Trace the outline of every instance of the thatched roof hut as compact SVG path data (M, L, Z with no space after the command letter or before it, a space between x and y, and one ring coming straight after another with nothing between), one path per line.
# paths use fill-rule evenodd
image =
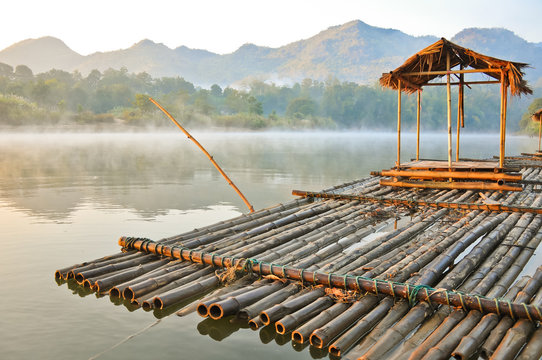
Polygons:
M450 55L449 70L460 65L463 69L472 68L472 70L463 70L463 73L476 72L485 74L495 79L495 83L500 83L504 77L505 86L510 87L511 95L532 94L531 90L523 79L524 73L523 69L529 66L528 64L503 60L478 53L469 49L460 46L443 38L415 54L405 61L403 65L392 71L383 74L379 81L382 86L398 89L398 80L402 80L401 90L411 94L436 78L447 74L447 55Z
M504 168L507 99L509 88L512 95L531 94L532 92L523 78L525 69L529 64L504 60L484 55L460 46L443 38L410 57L405 63L396 69L382 75L380 82L382 86L398 90L398 131L397 168L401 168L400 157L401 99L401 92L412 93L417 92L418 102L417 131L418 135L416 157L419 161L419 140L421 101L421 92L423 86L447 86L448 134L448 168L452 171L451 98L451 86L459 86L458 101L456 161L459 162L459 141L460 127L464 127L464 112L463 87L475 84L500 84L501 92L499 170ZM481 80L465 81L464 74L477 74L489 75L490 80ZM431 82L435 79L446 76L446 82ZM452 82L452 75L457 79Z

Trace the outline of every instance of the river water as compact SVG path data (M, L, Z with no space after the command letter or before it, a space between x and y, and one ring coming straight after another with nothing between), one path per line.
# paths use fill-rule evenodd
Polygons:
M243 358L266 359L308 359L328 356L310 347L296 347L285 337L277 337L265 328L256 333L242 324L205 320L194 314L182 318L165 313L136 310L112 302L109 297L101 298L55 282L54 273L56 269L118 252L117 238L123 235L147 237L156 240L237 216L248 209L201 152L185 137L177 133L131 134L0 134L0 234L2 241L0 256L0 334L0 359L149 359L234 359ZM370 171L393 167L396 154L396 134L382 133L194 133L195 137L205 146L254 206L259 209L292 199L291 189L317 191L327 187L367 176ZM489 157L498 153L498 137L494 135L467 135L462 138L462 157ZM442 134L422 134L421 158L446 158L446 136ZM535 151L538 139L526 137L508 137L507 155ZM415 156L415 136L406 133L403 137L402 160Z

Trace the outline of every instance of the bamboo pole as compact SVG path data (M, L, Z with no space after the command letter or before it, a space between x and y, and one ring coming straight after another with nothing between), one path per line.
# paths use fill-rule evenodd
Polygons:
M501 99L500 122L500 144L499 163L499 167L504 168L505 149L506 127L507 98L507 91L508 87L506 83L504 70L501 70Z
M292 341L299 343L303 343L307 341L313 332L317 329L333 320L335 317L339 316L343 313L349 308L351 304L342 302L338 302L333 305L322 312L292 332ZM319 346L319 344L310 342L312 343L310 344L319 348L323 348L323 346Z
M253 207L242 193L226 174L214 159L200 143L174 119L174 117L152 98L148 99L161 110L168 118L174 122L177 126L190 140L194 142L199 149L204 153L215 167L226 180L229 184L241 198L251 213L255 211Z
M397 120L397 132L398 130L397 137L397 162L396 166L399 170L401 166L400 160L401 146L401 81L402 80L398 79L398 99Z
M525 360L538 359L542 358L542 328L540 325L531 337L529 341L521 351L516 360Z
M453 70L449 70L449 66L448 66L446 71L436 71L414 72L410 72L404 73L401 75L405 76L409 76L432 75L444 75L455 74L476 73L485 73L492 72L496 73L501 71L501 70L497 68L475 69Z
M534 207L517 205L493 204L482 204L461 202L431 201L402 198L390 198L367 196L362 196L346 194L336 194L313 192L294 190L292 192L293 195L328 199L347 199L365 201L369 201L386 204L395 205L399 205L416 206L438 208L460 209L467 210L480 210L496 212L530 212L538 214L542 214L542 208L538 207Z
M250 291L233 297L231 296L212 304L208 308L208 313L211 318L217 320L223 317L235 314L242 308L252 304L271 294L277 290L284 287L286 285L280 281L275 281L274 283L254 289Z
M383 179L379 181L381 186L405 187L408 188L423 188L445 189L486 190L509 191L523 191L522 186L514 186L503 184L474 181L476 182L452 182L426 181L406 180L402 181L386 180ZM451 155L451 150L449 154Z
M460 74L460 83L458 93L458 101L457 120L457 124L456 147L456 162L459 162L460 137L460 128L464 126L463 117L463 80L464 74ZM461 71L463 69L463 65L461 63L460 67Z
M447 72L446 76L447 80L447 114L448 136L448 165L450 172L452 169L452 141L451 118L451 96L450 73L450 54L448 51L446 54L446 68Z
M417 137L416 154L416 158L417 162L419 160L420 148L420 127L421 107L421 90L418 90L417 93Z
M313 290L307 291L297 296L290 297L289 300L273 306L268 309L262 311L260 314L261 319L264 325L268 325L280 319L285 316L302 308L306 306L321 297L325 295L325 290L321 288L318 288Z
M285 316L276 322L275 325L276 332L280 334L285 334L294 329L301 324L317 315L326 309L332 306L334 302L329 296L322 296L306 306L296 311Z
M491 331L496 327L499 322L499 316L496 314L487 314L480 320L474 328L470 331L468 335L464 336L459 344L451 354L457 359L466 360L476 353L476 352L484 340L487 339ZM542 284L542 269L540 266L533 276L518 294L509 293L504 298L509 301L522 301L528 297L532 297L536 291ZM488 350L486 346L486 355L492 354L494 348ZM501 340L497 339L495 348Z
M495 180L493 181L502 180L508 182L518 182L522 180L522 175L514 175L506 173L498 173L486 171L482 172L470 171L449 171L427 170L398 170L392 169L390 170L383 170L379 172L373 172L373 175L387 176L392 177L406 177L430 179L435 178L449 178L460 179L483 180Z
M515 323L513 327L509 329L490 359L499 360L514 359L523 346L525 345L529 338L536 328L536 325L527 320L520 319ZM542 306L542 289L540 289L531 303L533 305Z
M541 150L541 146L542 132L542 113L541 116L539 119L539 126L538 143L538 152L542 151Z

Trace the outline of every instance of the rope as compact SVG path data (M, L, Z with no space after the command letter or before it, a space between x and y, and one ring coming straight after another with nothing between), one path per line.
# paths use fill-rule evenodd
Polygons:
M432 298L439 294L444 294L445 300L444 305L453 306L450 302L450 295L455 296L454 305L459 298L460 307L465 311L476 310L483 312L496 312L498 316L508 315L516 320L522 312L521 317L527 318L531 321L539 321L542 317L540 307L534 304L513 304L509 301L477 295L471 295L456 291L444 289L436 289L424 284L416 285L347 274L341 275L330 273L319 273L313 270L312 275L313 286L323 286L318 284L322 283L331 288L337 288L333 284L333 277L342 279L346 296L352 283L357 288L353 291L361 294L363 290L376 295L385 295L386 291L382 294L383 290L388 290L392 297L403 297L407 299L410 306L414 306L420 301L425 301L433 308ZM284 280L295 276L291 274L288 276L286 266L263 262L257 259L229 257L229 266L224 263L225 257L217 254L200 252L180 246L169 247L171 257L177 257L174 252L179 251L179 259L187 259L191 262L206 263L203 256L210 256L211 263L215 266L215 259L218 255L220 262L220 267L226 269L221 273L215 273L222 283L236 280L240 274L253 274L255 270L262 277L262 265L267 266L270 274L276 278L273 269L280 266L280 274ZM149 246L156 243L148 238L122 237L123 251L134 249L159 255L164 255L164 250L168 251L168 247L161 244L156 245L153 250L149 250ZM299 269L289 268L288 272L295 270L303 288L305 284L304 277L305 269ZM487 303L494 302L495 310L484 309L482 301ZM472 304L468 307L465 300L465 296L470 297L469 302L476 301L477 309ZM405 288L404 294L396 293L396 286ZM418 299L418 295L421 290L425 290L425 298ZM318 281L318 275L327 276L327 281ZM502 312L503 301L508 307L508 311ZM362 286L362 281L372 285ZM138 248L135 247L136 242L140 242ZM519 307L524 307L520 312ZM195 260L194 255L199 258ZM516 311L512 306L516 306Z

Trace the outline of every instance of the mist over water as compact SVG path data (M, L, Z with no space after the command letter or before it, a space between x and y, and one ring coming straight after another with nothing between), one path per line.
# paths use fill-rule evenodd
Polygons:
M208 358L235 359L251 355L259 359L274 359L280 356L291 359L311 359L309 347L298 353L280 339L264 344L256 332L226 323L210 332L210 324L196 315L180 318L170 315L132 340L122 341L150 325L165 314L130 310L121 304L112 304L108 297L100 298L55 283L53 274L56 269L118 252L117 238L123 235L144 236L155 240L247 213L246 207L203 154L185 136L176 133L130 134L4 134L0 135L0 233L3 249L0 253L0 277L3 289L0 304L4 311L0 319L0 357L8 359L30 358L61 359L89 358L107 350L99 359L146 358ZM255 207L259 209L291 200L293 189L314 191L367 176L370 171L392 167L396 159L396 133L198 133L194 136L202 143ZM498 137L494 135L466 135L462 137L461 155L470 158L486 158L498 154ZM445 158L447 139L445 134L422 134L421 158ZM507 155L535 151L538 139L523 137L507 137ZM404 134L402 161L415 157L415 135Z

